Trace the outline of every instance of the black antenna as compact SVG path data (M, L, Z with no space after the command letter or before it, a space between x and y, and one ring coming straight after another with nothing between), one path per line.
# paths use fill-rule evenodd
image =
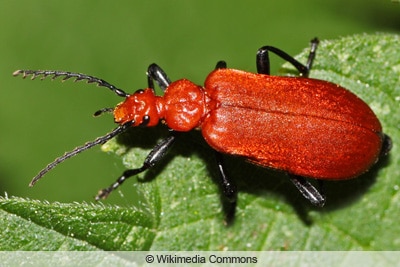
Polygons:
M48 172L52 169L56 167L59 163L61 163L67 159L72 157L92 147L97 145L106 143L109 140L128 129L130 126L134 124L134 121L130 121L120 125L112 131L103 136L96 138L94 141L88 142L81 146L75 148L74 150L67 152L62 156L57 158L38 173L32 180L29 185L31 187L41 178Z
M17 76L21 74L24 75L21 77L25 78L30 75L32 76L32 80L41 75L41 80L45 79L48 76L52 76L51 79L53 80L61 76L64 76L63 81L67 80L71 78L75 78L75 82L78 81L85 80L89 83L95 83L99 86L102 86L110 89L119 96L123 97L127 97L130 95L120 89L101 79L91 76L79 73L67 72L63 71L47 70L18 70L13 73L13 76Z
M102 115L104 113L112 113L114 110L114 108L103 108L101 109L96 111L96 112L92 115L96 117Z

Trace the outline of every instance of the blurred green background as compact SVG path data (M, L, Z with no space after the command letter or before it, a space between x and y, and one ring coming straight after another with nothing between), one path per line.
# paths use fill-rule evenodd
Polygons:
M3 0L0 4L0 126L0 187L1 195L17 196L44 200L65 202L78 201L92 201L98 189L108 185L125 170L119 159L101 152L98 146L64 163L51 172L33 188L27 187L30 180L39 170L56 157L73 148L108 132L115 127L111 116L106 114L99 118L92 118L93 112L101 108L115 106L121 99L108 90L83 83L39 81L30 81L12 77L12 72L17 69L58 69L85 73L99 77L129 92L146 86L145 72L149 63L158 62L173 80L186 77L201 85L218 60L225 59L229 67L255 71L255 54L258 48L267 44L279 47L291 54L296 54L306 47L312 37L317 36L321 39L331 39L357 33L400 32L400 5L389 0L351 1L346 0L326 1L311 0L295 1L213 1L209 0L195 1L49 1L13 1ZM128 203L127 199L115 195L107 203ZM283 61L272 57L274 73Z

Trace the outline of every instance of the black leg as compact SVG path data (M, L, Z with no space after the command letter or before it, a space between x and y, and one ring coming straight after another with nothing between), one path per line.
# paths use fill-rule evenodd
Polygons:
M237 199L237 189L233 182L232 182L227 174L227 173L224 166L223 155L220 153L215 151L215 156L219 172L222 189L223 193L227 200L231 203L236 203ZM222 69L227 68L227 63L224 61L218 61L216 65L215 69Z
M325 203L326 199L324 193L322 193L315 188L312 184L303 177L289 174L289 178L305 198L310 201L313 205L320 207L323 207ZM321 181L319 181L320 183L320 187L322 187Z
M218 61L216 65L215 69L222 69L227 68L227 63L224 61Z
M225 169L223 159L223 155L220 153L215 151L215 157L217 162L217 166L219 171L221 185L223 194L226 200L222 202L223 206L223 210L225 214L225 221L227 225L231 225L234 221L237 202L237 189L234 183L230 179Z
M311 70L312 66L313 63L316 55L316 52L319 42L318 38L313 38L315 39L312 39L310 43L311 43L310 51L306 65L308 72ZM304 77L307 77L309 73L306 73L308 74Z
M392 141L390 137L388 135L384 134L383 135L383 139L382 146L380 154L380 158L387 156L392 147Z
M149 169L157 164L167 153L174 143L178 134L177 132L172 132L172 134L166 138L156 145L148 155L145 160L143 164L140 168L127 170L111 185L107 188L100 190L98 194L94 199L98 200L107 198L109 194L120 186L124 181L133 176L143 172Z
M220 176L222 189L223 193L228 200L232 203L235 203L237 199L237 189L236 187L227 174L224 165L222 154L218 152L215 152L215 155L219 172Z
M154 63L149 66L147 71L148 81L148 87L154 89L154 82L152 81L156 81L157 83L164 92L171 82L167 75L166 74L157 64Z
M309 56L306 65L301 63L285 52L277 48L270 46L265 46L259 49L257 53L256 58L257 72L261 74L270 74L270 64L268 52L272 52L285 60L289 62L299 71L301 76L308 77L311 68L316 54L316 50L319 42L317 38L311 39L311 47Z

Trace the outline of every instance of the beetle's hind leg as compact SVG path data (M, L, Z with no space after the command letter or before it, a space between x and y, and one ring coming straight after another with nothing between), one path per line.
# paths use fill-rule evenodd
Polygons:
M318 180L320 188L320 191L316 188L307 180L304 177L295 175L289 174L290 179L304 197L308 200L314 205L318 207L322 207L325 205L326 199L326 198L323 191L322 185L323 181Z
M383 133L383 137L382 146L379 158L381 158L387 155L391 149L392 147L392 141L390 137L388 135L384 134Z
M271 46L265 46L259 49L257 53L256 58L257 72L260 74L265 74L270 75L270 63L269 56L268 52L272 52L293 65L300 73L301 77L308 77L310 71L314 60L316 55L316 51L319 41L317 38L311 39L311 46L309 55L307 63L305 65L301 63L297 60L285 52L278 48Z

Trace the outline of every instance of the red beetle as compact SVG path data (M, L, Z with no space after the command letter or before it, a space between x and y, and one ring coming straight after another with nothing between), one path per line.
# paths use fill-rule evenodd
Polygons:
M224 194L230 200L235 203L237 193L234 185L227 175L224 166L221 153L240 156L257 165L282 170L288 173L291 180L303 195L315 205L323 206L326 198L304 177L322 180L342 180L356 177L365 172L382 156L387 154L391 147L391 138L382 132L381 124L369 106L352 93L338 85L325 81L307 78L315 57L318 41L315 37L311 42L311 50L305 66L281 50L270 46L263 47L258 50L256 63L258 74L226 68L226 63L222 61L218 62L215 70L209 74L203 87L183 79L171 83L164 71L156 64L150 65L147 72L148 80L148 88L130 95L101 79L83 74L59 71L45 71L17 70L14 74L32 75L32 79L39 75L56 77L62 76L66 79L86 80L108 88L126 100L113 108L107 108L97 111L95 116L105 112L114 112L114 121L120 125L111 132L69 152L58 158L43 169L31 182L31 187L46 173L64 160L96 145L104 143L132 126L156 126L161 120L171 130L171 134L154 147L140 168L127 170L109 187L100 191L95 199L105 198L128 178L152 167L163 157L181 132L200 129L205 140L215 150ZM295 66L303 77L288 77L270 76L268 51L275 53ZM154 90L154 80L164 91L164 96L156 96Z

